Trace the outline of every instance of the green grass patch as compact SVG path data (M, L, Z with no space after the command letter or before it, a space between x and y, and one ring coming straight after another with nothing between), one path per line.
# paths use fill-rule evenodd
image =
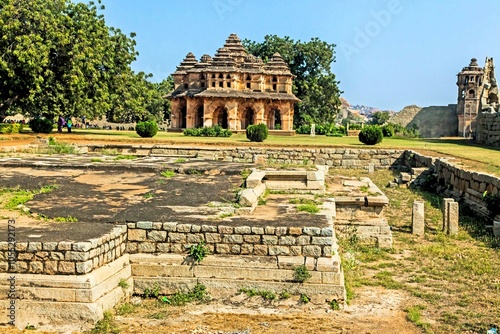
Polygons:
M268 290L264 290L249 288L241 288L238 292L243 293L250 297L257 296L259 296L266 300L272 301L273 300L277 299L277 294L272 291Z
M313 214L319 213L320 212L320 208L315 204L302 204L297 206L297 210L301 212L307 212Z
M71 217L73 216L69 215L65 217L56 217L55 216L54 221L59 222L78 222L78 219L75 217Z
M103 162L103 159L99 158L92 158L91 161L92 162L98 163Z
M165 170L160 173L163 177L167 178L171 178L175 175L175 171L171 170Z

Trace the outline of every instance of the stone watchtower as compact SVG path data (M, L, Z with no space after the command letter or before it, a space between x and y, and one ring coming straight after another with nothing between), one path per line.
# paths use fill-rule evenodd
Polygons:
M458 98L457 110L458 122L458 132L459 136L467 137L476 136L476 119L478 114L480 98L483 82L483 69L478 65L477 60L478 59L472 58L469 66L463 68L461 72L457 74Z

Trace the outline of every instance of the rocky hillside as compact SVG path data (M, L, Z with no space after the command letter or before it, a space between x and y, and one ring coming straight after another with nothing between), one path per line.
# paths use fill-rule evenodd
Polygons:
M390 119L389 122L399 124L407 128L411 128L415 124L417 125L421 135L426 138L434 138L454 136L458 136L458 119L456 113L456 105L451 104L447 106L433 106L421 108L415 105L408 106L404 108Z

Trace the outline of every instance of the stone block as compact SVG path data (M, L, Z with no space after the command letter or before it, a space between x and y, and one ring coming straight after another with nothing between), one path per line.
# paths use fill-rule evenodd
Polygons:
M34 274L43 273L43 262L39 261L31 261L29 265L29 272Z
M137 229L129 229L128 232L128 240L131 241L145 241L147 238L146 232L145 230Z
M309 181L324 181L324 173L319 171L308 171L307 173L307 177L308 183L309 185Z
M276 228L272 226L266 226L264 230L265 232L265 234L272 235L274 235L276 230Z
M321 233L321 229L317 227L304 227L303 229L303 233L310 236L319 236Z
M188 234L187 237L187 243L194 244L196 244L200 242L204 241L204 234L198 233L194 234Z
M222 242L224 243L231 244L242 244L243 242L243 236L236 234L232 234L228 235L224 235L223 238Z
M258 201L258 197L255 192L251 189L245 189L239 192L239 204L244 207L252 207L256 205Z
M201 232L203 232L216 233L218 230L217 226L209 225L202 225L201 228Z
M301 235L302 233L302 228L300 227L289 227L289 234L292 235Z
M283 255L289 255L290 253L290 251L289 247L285 246L269 246L269 254L270 256Z
M191 232L191 224L178 224L177 227L177 232L184 233L185 233Z
M369 174L373 174L375 170L375 165L373 163L369 163L368 166L368 172Z
M283 236L279 237L279 245L284 245L291 246L296 244L296 238L292 236Z
M237 255L239 255L241 252L241 246L238 244L230 244L230 254Z
M75 262L61 261L58 263L58 272L64 274L75 274Z
M416 235L423 236L425 231L424 207L424 202L422 201L414 201L412 211L412 233Z
M83 262L81 262L76 264L76 273L79 274L85 274L91 272L93 267L93 261L91 260Z
M247 226L238 226L234 228L234 233L237 234L251 234L251 227Z
M264 228L260 227L252 227L252 234L261 235L263 235L265 233Z
M246 182L246 187L249 188L254 188L262 184L262 180L265 176L266 173L263 171L254 171L247 177Z
M448 210L449 208L448 203L454 202L454 199L452 198L444 198L443 201L442 205L443 220L442 231L446 233L449 233L449 229Z
M322 284L334 284L338 285L342 284L341 279L341 275L340 273L332 272L323 272L321 273L322 279Z
M265 245L277 245L278 243L278 238L277 236L269 235L263 235L262 238L262 243Z
M290 246L290 255L295 256L301 256L302 254L302 247L300 246Z
M138 244L138 252L141 253L154 253L156 250L156 243L154 242L143 242Z
M42 244L42 248L43 250L52 251L56 250L57 248L58 243L56 242L45 242ZM18 249L18 247L22 247L24 243L17 243L16 246L16 250L20 251L24 251L26 248L25 246L24 249Z
M314 245L307 245L303 247L303 255L307 257L311 257L318 258L322 256L322 250L320 246Z
M79 262L86 261L89 259L89 255L91 255L87 252L81 252L71 251L67 251L65 254L65 260L68 261L75 261ZM56 252L51 252L54 253Z
M254 254L256 255L263 256L267 256L268 254L268 246L266 245L260 245L256 244L255 246L254 244Z
M328 246L333 244L333 239L330 237L312 237L312 241L311 244L315 245Z
M230 246L226 244L216 244L215 247L215 252L219 254L229 254L230 252Z
M222 226L218 226L218 232L222 234L233 234L234 232L234 228L230 226L224 226L220 225Z
M92 246L91 242L78 242L73 244L73 250L79 252L88 252L92 247Z
M449 202L448 205L448 217L449 227L448 231L449 235L457 235L458 233L459 221L459 206L458 202Z
M306 236L302 235L298 237L297 236L296 243L297 245L301 245L302 246L306 245L310 245L311 241L311 237L310 236Z
M42 243L40 242L29 242L27 248L28 252L32 252L41 251L42 249Z
M153 227L153 222L146 221L136 222L136 228L139 229L152 229Z
M256 244L260 243L261 237L260 235L243 235L244 242L247 243L252 244Z
M149 240L161 242L166 240L167 234L167 232L165 231L156 230L152 230L147 232L147 239Z
M275 231L275 235L280 236L286 235L287 233L287 227L282 226L280 227L276 227Z
M152 226L153 229L156 230L162 230L163 224L163 223L158 222L154 222Z
M175 232L177 229L177 223L175 222L165 222L167 223L163 223L163 227L161 228L165 231L170 232Z
M222 241L221 235L217 233L205 233L205 241L208 243L221 243Z
M168 242L175 243L185 243L186 241L186 234L182 233L177 233L171 232L169 233L168 234Z
M242 244L241 247L241 254L244 255L249 255L253 253L254 249L254 245L252 244Z
M45 261L44 264L44 273L50 275L54 275L57 273L58 267L58 261Z

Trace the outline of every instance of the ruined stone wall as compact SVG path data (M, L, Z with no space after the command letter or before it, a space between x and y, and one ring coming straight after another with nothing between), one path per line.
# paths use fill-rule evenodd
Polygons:
M457 198L462 198L469 207L474 210L479 214L488 215L482 199L483 194L486 190L490 194L494 195L500 193L500 178L484 173L465 170L455 165L452 160L434 158L422 155L416 152L408 151L405 154L405 164L409 167L424 167L433 168L441 185L445 187L448 195Z
M126 249L126 226L117 226L110 233L106 234L99 238L91 239L87 241L77 242L59 241L61 242L19 242L15 244L17 259L14 266L8 269L10 249L14 244L6 242L0 242L0 272L8 272L38 274L57 275L61 274L66 275L83 275L114 261L124 254Z
M331 167L348 168L367 168L368 164L372 163L376 168L388 168L394 165L399 165L403 163L401 159L404 150L382 149L325 148L310 149L290 148L277 148L243 147L233 148L229 147L222 150L219 148L197 148L175 147L163 145L133 147L122 145L92 145L88 147L88 152L98 152L111 149L115 150L121 154L150 155L176 156L187 157L195 157L210 160L217 160L231 162L269 162L281 164L327 165Z
M477 142L481 144L495 146L500 146L500 113L481 113L477 120Z
M272 256L283 255L313 257L331 257L334 243L333 227L320 228L316 227L278 227L270 226L264 227L182 224L174 222L139 222L135 223L128 223L128 237L127 250L128 254L147 253L169 253L186 254L186 250L191 246L204 241L212 254L218 254Z

